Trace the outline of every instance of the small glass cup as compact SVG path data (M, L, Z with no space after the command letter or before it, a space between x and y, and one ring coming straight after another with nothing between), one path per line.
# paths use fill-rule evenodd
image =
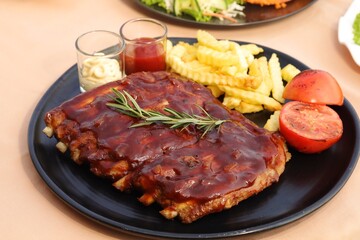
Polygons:
M83 92L90 90L104 84L112 81L119 80L124 76L124 64L123 53L125 45L123 40L119 34L110 31L102 30L95 30L83 34L77 38L75 44L77 52L77 62L79 77L80 91Z
M146 71L157 71L166 70L166 56L167 34L167 26L159 21L149 18L136 18L128 21L123 24L120 29L120 34L125 42L125 74L128 75L135 72Z

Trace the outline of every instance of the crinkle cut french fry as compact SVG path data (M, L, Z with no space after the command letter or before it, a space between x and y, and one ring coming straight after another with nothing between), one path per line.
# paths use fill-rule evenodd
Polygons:
M278 101L278 102L283 103L285 102L284 98L282 97L284 89L284 86L282 80L280 63L276 53L273 53L268 63L269 65L269 70L270 74L273 84L272 93L272 97Z
M225 51L229 50L230 46L230 44L228 40L218 40L213 36L209 33L203 30L198 30L197 33L197 40L200 44L208 47L218 51Z
M264 56L254 57L265 50L255 44L240 44L234 41L222 40L218 40L206 31L200 30L197 33L198 42L193 44L180 42L174 46L168 51L167 62L170 70L194 81L207 86L215 97L224 95L223 104L242 113L251 113L260 111L264 109L271 111L276 111L280 110L284 101L282 97L284 87L283 82L293 78L297 69L293 66L289 65L282 69L280 65L279 59L274 52L269 60Z
M237 97L225 96L223 100L223 104L227 107L231 109L234 109L241 113L253 113L262 111L264 109L262 105L257 104L253 104L245 102L238 98Z
M223 100L223 105L224 105L230 109L233 109L239 106L241 102L241 99L235 97L225 96Z
M259 87L261 83L262 82L260 77L252 76L242 72L237 72L234 77L230 77L230 80L228 84L227 85L231 86L238 87L249 90L253 90ZM233 84L231 84L231 79L235 79L241 83L243 83L236 86Z
M260 65L258 59L254 59L254 60L250 66L249 64L249 75L256 76L262 76L261 70L260 69Z
M249 51L245 49L242 49L242 53L243 53L245 58L247 62L247 65L250 65L253 61L255 58L255 56Z
M235 110L239 111L241 113L254 113L259 112L263 110L264 110L263 106L258 104L251 104L244 101L241 101L239 105L236 108L235 106Z
M263 57L258 58L259 66L260 64L260 69L263 79L263 80L269 89L272 89L273 87L273 83L270 74L267 58L263 56Z
M203 64L195 60L193 61L183 63L188 67L194 70L195 71L199 71L212 72L213 70L213 68L211 66Z
M274 132L279 130L279 121L280 111L278 110L279 111L274 111L273 113L267 121L264 126L264 128L270 131Z
M219 72L227 75L234 76L239 72L239 70L237 66L222 66L224 67L220 67L218 70Z
M258 55L258 54L263 52L264 51L263 48L260 47L255 44L241 44L240 47L245 50L249 51L252 55Z
M247 56L244 50L242 50L242 49L238 43L234 42L230 42L230 48L233 53L233 54L237 56L237 61L236 65L239 69L240 72L247 72L249 65L247 58L246 58Z
M179 57L173 56L169 56L169 65L171 66L172 70L181 75L201 84L206 85L211 85L226 84L228 83L227 78L229 78L225 76L221 76L218 74L205 71L201 71L195 70L188 64L182 61Z
M166 59L168 62L169 58L170 57L178 57L180 58L187 54L187 50L186 47L181 45L182 44L178 44L174 46L173 46L170 51L167 51L167 59Z
M200 45L197 50L197 57L198 61L204 64L207 64L215 67L219 67L235 65L238 63L238 56L229 51L223 52L222 52Z
M243 88L246 89L254 89L258 87L261 81L258 77L251 76L244 74L238 74L234 77L216 73L212 72L207 72L198 70L194 70L189 63L186 63L181 60L181 56L176 56L170 54L168 58L168 63L172 69L174 71L181 75L199 83L205 85L225 85ZM177 46L173 47L173 52L177 47Z
M256 92L244 90L239 88L232 87L221 85L219 85L219 88L224 91L224 92L230 96L236 97L248 103L254 104L257 105L264 105L264 108L270 111L274 111L282 109L282 105L274 99L270 97Z
M263 94L269 96L271 92L272 87L270 84L272 83L268 69L267 61L265 57L263 57L258 59L254 59L253 63L249 66L249 75L259 77L262 81L260 85L255 91Z
M217 98L224 94L225 93L221 90L220 90L218 86L214 85L210 85L206 87L209 89L210 89L210 92L211 90L213 96Z
M265 83L264 81L263 81L260 86L256 89L254 91L267 96L270 96L270 92L272 90L269 88L268 87Z
M166 49L167 51L171 51L172 47L173 47L173 43L169 40L167 38L166 43Z
M195 44L191 44L184 42L179 42L178 45L184 47L185 49L185 54L182 55L182 59L184 62L188 62L192 61L197 60L197 45Z
M281 71L282 76L283 80L287 81L285 82L290 82L296 75L300 73L300 70L293 65L291 64L289 64L285 66Z

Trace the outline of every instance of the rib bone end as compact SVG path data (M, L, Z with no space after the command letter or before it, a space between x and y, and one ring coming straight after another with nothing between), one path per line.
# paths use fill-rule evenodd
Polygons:
M43 133L48 137L51 138L53 136L54 132L53 128L48 126L47 126L43 129Z

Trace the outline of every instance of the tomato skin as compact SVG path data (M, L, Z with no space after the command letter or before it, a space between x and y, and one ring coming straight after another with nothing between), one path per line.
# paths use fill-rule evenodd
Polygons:
M343 124L338 114L331 108L325 105L307 103L296 101L290 101L284 105L280 113L279 124L279 130L286 140L288 144L298 151L304 153L317 153L325 150L329 148L341 138L343 131Z
M290 100L302 101L302 102L323 104L330 105L342 105L344 100L343 93L338 83L334 77L325 71L319 70L309 69L301 72L292 79L285 87L283 94L283 98Z

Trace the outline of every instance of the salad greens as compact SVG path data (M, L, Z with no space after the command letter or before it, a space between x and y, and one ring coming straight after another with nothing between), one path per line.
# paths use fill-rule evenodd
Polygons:
M355 19L353 23L353 32L354 36L353 37L353 41L358 45L360 45L360 13L358 13L355 18Z
M188 15L192 17L199 22L209 22L213 17L218 18L222 20L226 19L232 22L236 22L235 16L245 16L243 12L244 8L245 0L140 0L145 4L149 6L158 6L164 9L169 13L176 15L174 16Z

